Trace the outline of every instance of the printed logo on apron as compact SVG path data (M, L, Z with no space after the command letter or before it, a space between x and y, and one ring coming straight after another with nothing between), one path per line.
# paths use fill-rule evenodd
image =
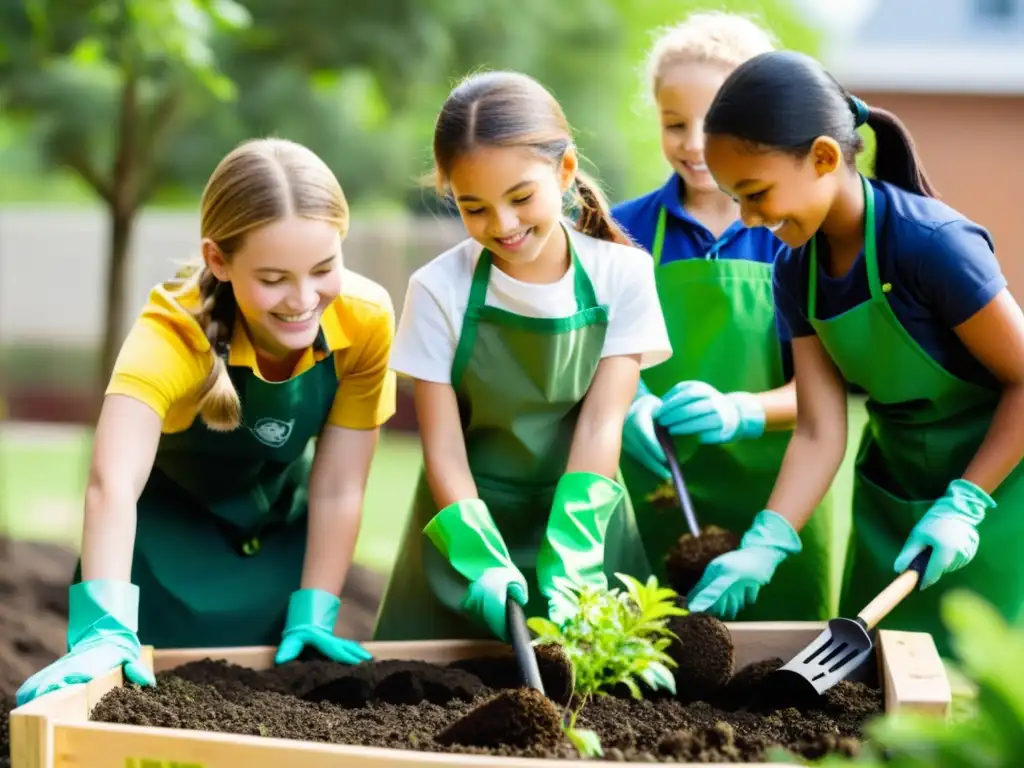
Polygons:
M268 446L276 448L283 446L290 439L295 420L284 421L270 417L263 417L257 421L252 430L257 439Z

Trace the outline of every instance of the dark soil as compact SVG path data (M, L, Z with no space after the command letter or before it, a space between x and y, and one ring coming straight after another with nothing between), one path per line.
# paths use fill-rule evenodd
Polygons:
M94 709L93 719L105 722L192 729L426 751L572 759L578 755L557 728L559 713L551 702L530 689L487 685L488 681L509 681L508 659L476 659L445 667L419 662L374 661L353 668L321 661L299 661L260 673L209 659L159 674L157 688L125 687L109 692ZM759 762L769 749L780 746L811 759L830 753L857 754L862 723L882 710L882 694L859 683L843 682L804 710L766 708L767 672L782 665L780 658L741 670L714 691L711 673L699 677L709 689L703 700L685 701L663 696L640 700L617 696L598 697L587 704L576 725L597 731L607 760L658 762ZM721 653L712 642L721 636L714 622L693 622L680 628L693 644L704 642L709 653ZM412 690L430 700L410 704Z
M666 579L667 585L683 596L687 595L698 583L709 563L718 556L737 549L741 538L740 534L712 525L701 528L701 534L698 538L688 533L680 537L665 556Z
M52 545L9 540L0 536L0 768L9 768L8 716L15 703L14 694L27 678L65 654L69 586L74 574L77 556L69 549ZM359 640L370 639L385 580L383 575L353 565L342 596L346 608L340 614L336 631L341 635Z

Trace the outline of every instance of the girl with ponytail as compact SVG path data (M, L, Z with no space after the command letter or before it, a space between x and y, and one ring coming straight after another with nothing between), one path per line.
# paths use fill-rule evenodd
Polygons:
M69 654L27 680L18 693L19 703L122 666L128 680L154 685L153 673L139 660L141 643L162 647L277 645L277 663L295 659L308 645L335 661L353 664L370 657L358 643L335 636L333 630L361 519L364 490L380 427L395 411L394 378L387 365L394 328L393 308L383 287L344 269L341 246L348 229L348 208L341 187L330 169L307 148L279 138L244 142L221 161L204 189L200 216L202 259L181 278L156 287L121 348L99 418L87 491L81 562L70 593Z
M1024 617L1024 560L1018 555L1024 535L1024 464L1024 315L1008 290L988 231L937 199L909 133L897 117L850 94L812 58L792 51L759 55L737 68L718 91L705 123L707 164L718 185L738 201L745 225L770 229L783 243L775 262L774 291L777 308L792 333L797 397L797 426L766 507L795 532L803 527L837 471L846 449L846 384L855 384L867 393L868 422L858 451L853 495L853 538L839 615L854 615L900 571L917 570L923 592L897 606L881 626L932 633L942 653L951 651L939 606L946 592L963 587L987 599L1012 623ZM703 587L713 607L754 599L786 552L753 540L750 545L720 558L707 569ZM873 130L878 146L873 179L859 173L854 162L863 145L857 129L864 124Z
M376 639L504 637L507 600L522 604L528 615L564 616L559 586L571 581L602 585L615 570L642 577L647 567L618 475L622 425L641 369L665 359L671 352L656 294L650 260L614 223L599 187L581 171L570 128L556 99L536 81L519 73L489 72L468 77L452 91L437 117L433 143L436 183L456 206L470 237L418 270L411 279L390 365L413 381L425 463L408 526L378 619ZM576 212L573 224L566 203Z

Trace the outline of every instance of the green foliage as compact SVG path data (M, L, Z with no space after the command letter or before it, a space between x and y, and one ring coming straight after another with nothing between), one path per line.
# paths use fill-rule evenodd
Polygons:
M634 698L642 698L641 681L652 690L665 689L675 693L675 680L670 668L677 665L665 652L675 635L667 628L668 619L688 613L676 605L677 594L673 590L659 586L653 575L644 584L626 574L615 574L625 586L625 592L616 587L601 591L588 586L560 585L560 589L570 604L577 606L577 612L561 626L541 617L529 618L528 625L537 635L536 644L554 643L562 647L573 667L577 705L570 714L567 735L583 756L601 755L600 742L594 732L575 729L576 717L591 696L606 695L609 690L619 685L625 686Z
M930 768L1012 768L1019 765L1024 754L1024 636L1024 628L1009 625L995 609L975 594L959 590L948 594L942 604L943 619L952 636L954 651L966 674L978 687L977 711L973 717L949 723L933 716L906 713L880 717L867 727L870 747L857 759L829 758L813 764L822 767L858 766L862 768Z
M20 0L0 4L0 99L4 99L4 122L16 114L32 117L33 130L8 152L0 141L0 164L32 179L32 184L15 184L34 198L42 194L40 181L50 169L100 170L113 164L120 91L119 68L124 60L134 61L140 74L139 100L149 173L143 191L161 202L195 201L215 163L240 139L274 133L304 142L333 166L353 206L364 207L386 201L416 210L438 209L432 191L420 189L415 180L429 168L432 127L438 109L453 83L475 69L511 68L534 75L554 92L571 122L585 163L614 201L646 191L663 181L668 169L661 155L658 127L640 74L653 33L695 9L713 7L758 14L786 46L813 52L815 38L783 0L577 0L558 4L545 0L396 0L310 0L300 3L265 0Z

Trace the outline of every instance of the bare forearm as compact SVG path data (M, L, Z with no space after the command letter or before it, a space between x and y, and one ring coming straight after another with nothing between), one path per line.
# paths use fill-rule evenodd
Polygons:
M427 481L436 505L440 510L455 502L478 498L478 490L468 464L468 460L464 450L445 453L439 450L433 451L425 451L425 466Z
M340 594L352 562L360 528L364 498L361 490L346 495L311 497L309 501L309 513L307 543L301 581L302 589L319 589L336 595Z
M620 420L611 415L605 419L592 418L588 419L581 418L576 427L567 464L566 472L588 472L603 475L613 479L617 474L621 450L621 441L624 417Z
M993 416L991 424L984 440L963 474L963 478L992 494L1024 457L1024 384L1005 387Z
M792 430L796 424L797 406L795 381L792 380L783 386L757 394L758 399L765 412L765 431L777 431Z
M798 532L807 523L816 507L827 492L842 462L845 453L846 437L845 420L813 434L809 432L796 431L790 441L772 492L768 500L767 508L786 518Z
M106 487L98 483L92 483L86 490L82 545L82 581L102 579L114 580L130 582L137 520L137 510L134 490L129 486Z

